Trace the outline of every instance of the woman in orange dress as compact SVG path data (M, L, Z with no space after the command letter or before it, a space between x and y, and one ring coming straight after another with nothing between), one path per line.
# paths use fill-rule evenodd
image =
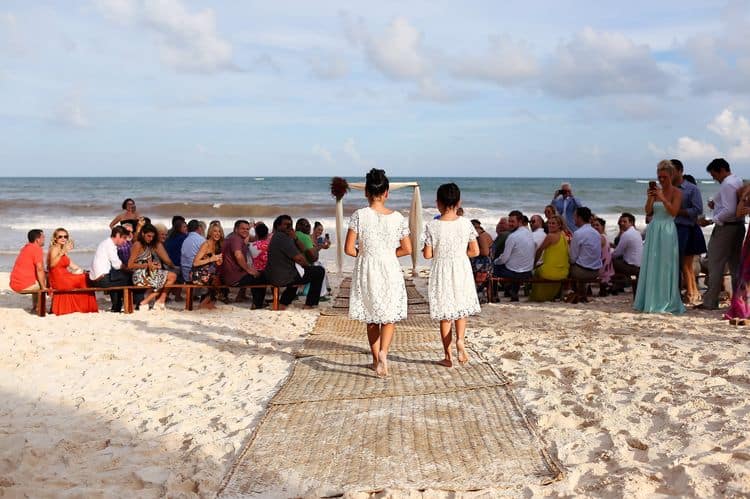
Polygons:
M48 255L49 283L52 290L67 290L84 288L88 287L86 275L82 273L82 269L73 263L67 254L74 247L67 231L61 227L54 231ZM61 294L53 294L52 305L52 314L61 315L77 312L87 313L92 312L99 312L95 295L92 291L91 293Z

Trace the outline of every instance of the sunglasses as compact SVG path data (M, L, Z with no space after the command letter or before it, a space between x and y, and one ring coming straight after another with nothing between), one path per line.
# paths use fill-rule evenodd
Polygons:
M58 234L57 239L68 239L68 235L59 235Z

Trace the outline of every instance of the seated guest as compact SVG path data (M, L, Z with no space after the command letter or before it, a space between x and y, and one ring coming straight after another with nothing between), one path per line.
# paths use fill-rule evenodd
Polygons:
M313 229L313 240L318 250L326 250L330 248L331 243L329 234L323 235L324 228L321 222L315 221ZM326 273L321 292L321 298L327 296L331 289L328 283L328 277ZM320 259L314 265L323 266Z
M174 233L181 233L187 234L186 225L186 221L184 217L180 215L174 215L171 222L171 226L168 233L168 238L172 237ZM185 227L183 231L183 226Z
M317 261L319 257L319 253L317 248L313 242L311 235L311 224L306 218L299 218L296 223L295 227L296 235L302 246L304 255L309 265Z
M191 272L194 259L205 240L204 234L205 228L205 224L193 218L187 225L187 229L188 233L181 246L180 255L180 264L183 280L186 284L192 282Z
M592 216L591 226L601 235L601 250L602 266L599 272L600 290L599 296L607 296L609 290L611 286L611 282L615 272L613 267L612 258L612 250L606 235L606 222L603 218Z
M247 262L247 243L250 232L250 223L246 220L237 220L234 225L234 230L225 240L222 247L222 264L220 268L220 275L224 284L228 286L257 285L266 283L262 273ZM266 288L253 288L251 293L253 298L253 308L257 309L265 307L265 300Z
M47 288L47 281L45 273L44 264L43 246L45 241L45 237L42 229L31 229L27 235L28 243L22 248L15 262L12 270L10 274L10 288L18 293ZM36 309L38 295L33 293L32 298L34 309Z
M296 295L296 286L310 283L310 290L307 294L305 308L311 308L317 306L319 302L320 292L325 275L324 267L310 266L301 252L304 248L292 228L292 219L287 215L281 215L274 220L273 228L274 232L268 247L268 264L266 268L266 276L271 284L281 287L286 287L280 298L280 306L284 309L290 304ZM304 274L300 275L295 265L302 267Z
M164 310L167 295L162 288L175 283L176 274L163 268L166 265L172 267L172 263L158 239L157 229L152 225L148 224L143 226L132 249L128 267L133 272L132 279L134 285L151 288L139 303L139 307L146 306L155 299L154 310Z
M118 224L130 223L134 230L137 226L138 220L144 217L137 211L135 202L132 198L128 198L123 201L122 206L123 211L119 214L110 222L109 227L112 228Z
M546 237L545 226L544 221L540 215L536 214L530 218L530 223L532 232L532 236L535 244L535 248L538 249Z
M562 230L564 223L561 216L552 214L547 223L549 232L540 246L536 250L536 261L542 260L542 264L535 269L535 277L548 280L562 280L568 277L569 269L569 257L568 242ZM557 283L533 283L529 300L537 302L550 301L554 299L560 294L561 284Z
M117 252L119 257L121 261L125 264L129 261L130 257L131 250L133 242L133 226L129 221L120 225L126 230L126 236L122 239L122 243L117 247Z
M219 224L213 224L208 228L207 238L200 248L194 259L193 263L192 274L193 284L202 285L208 285L212 286L221 284L219 276L219 269L223 263L222 250L224 239L224 232ZM200 306L203 308L215 308L214 304L216 296L216 292L212 289L201 299Z
M574 292L566 297L566 301L574 303L587 302L587 291L588 285L585 281L598 279L599 271L602 267L601 248L601 235L590 225L591 211L586 207L581 206L575 210L574 219L576 227L569 249L569 260L571 264L569 276L577 280Z
M616 273L626 276L639 276L641 262L643 251L643 240L641 235L635 227L635 217L631 214L626 212L621 214L618 223L620 230L620 234L618 242L613 252L613 266Z
M471 222L478 235L476 239L479 247L479 256L470 259L472 266L472 270L474 275L475 285L478 293L485 288L487 282L487 278L492 271L492 265L491 254L493 242L492 237L483 228L480 221L472 218Z
M519 279L527 279L531 277L534 263L535 247L531 232L521 227L523 214L517 210L509 212L508 223L510 233L505 242L504 250L494 261L493 276L498 277L505 277ZM518 295L520 287L518 281L505 286L506 293L509 293L512 302L520 301Z
M258 222L255 227L256 239L250 243L249 249L253 266L257 270L261 272L265 271L268 259L268 247L270 240L268 227L262 222Z
M501 217L496 225L496 237L493 243L492 247L491 258L495 258L503 253L505 242L507 238L510 233L507 217Z
M123 264L117 253L117 246L122 244L127 232L122 226L116 226L112 228L110 237L101 242L97 247L93 259L91 267L90 278L94 287L105 288L127 286L131 284L131 280L130 275L121 269ZM119 290L113 290L109 293L112 304L111 311L117 313L122 312L123 292Z
M68 254L73 248L73 243L65 229L59 228L54 231L48 255L49 281L51 288L55 290L64 290L79 289L88 287L87 279L81 268L71 261ZM65 294L56 294L53 299L52 308L52 313L56 315L62 315L76 312L87 313L91 312L96 313L98 309L95 293Z

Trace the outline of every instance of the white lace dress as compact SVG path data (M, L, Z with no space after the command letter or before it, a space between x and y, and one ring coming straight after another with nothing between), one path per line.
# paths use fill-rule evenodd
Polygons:
M407 298L404 279L396 252L402 238L409 235L409 229L405 218L398 211L387 215L381 214L367 207L355 211L349 221L349 228L357 233L358 246L359 252L354 265L350 295L349 318L367 323L388 324L405 319L407 315Z
M423 238L425 245L432 246L433 252L432 266L428 286L428 293L431 318L441 320L453 320L480 313L481 310L477 295L470 261L466 253L469 242L478 236L469 219L460 217L452 221L432 220L427 224Z

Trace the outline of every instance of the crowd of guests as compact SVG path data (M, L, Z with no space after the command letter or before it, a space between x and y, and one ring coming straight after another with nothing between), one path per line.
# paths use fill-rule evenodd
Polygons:
M305 295L305 308L315 307L329 293L324 268L319 261L319 251L330 248L330 238L318 221L313 227L307 219L299 218L294 228L292 218L285 214L277 217L271 230L262 222L252 222L242 219L236 221L228 236L219 221L205 222L195 219L189 221L178 215L173 217L171 228L156 224L138 212L133 199L126 199L122 205L123 211L110 222L110 235L97 246L88 273L73 262L68 254L75 247L66 229L60 227L54 231L45 262L44 254L45 234L40 228L29 231L27 244L18 255L10 276L10 288L17 292L28 292L43 289L52 297L52 312L57 315L75 312L98 312L97 303L93 292L59 293L54 292L96 287L107 289L111 302L111 312L121 312L123 307L123 287L132 285L142 288L133 292L136 309L163 310L169 293L173 293L176 300L182 300L180 287L170 287L175 284L192 284L202 286L196 294L202 308L214 308L217 300L230 301L228 288L250 286L253 308L265 308L267 285L285 288L278 301L283 310L300 294ZM234 301L246 301L245 288L240 288ZM32 294L35 309L37 294Z
M637 229L635 216L625 211L618 219L618 234L611 243L606 236L605 220L595 215L573 192L571 184L563 183L543 212L529 217L516 209L498 221L494 240L478 220L472 220L481 254L471 260L478 292L482 296L490 276L508 278L500 288L511 301L518 301L520 288L525 281L532 282L529 298L533 302L560 299L571 302L587 302L591 291L589 282L599 282L599 295L615 294L637 281L633 308L646 312L682 313L687 305L705 309L718 309L725 273L732 276L732 301L724 317L739 320L750 318L750 308L747 303L747 289L750 278L750 247L745 236L745 216L750 214L750 190L731 170L727 160L716 158L705 169L720 185L719 194L706 205L713 213L713 219L705 219L702 196L693 176L685 175L682 163L676 159L660 161L656 170L657 180L649 183L645 201L646 224L642 232ZM695 268L698 261L707 275L707 291L700 296ZM568 278L574 282L572 291L563 297L559 282ZM708 248L703 235L703 227L714 225Z

